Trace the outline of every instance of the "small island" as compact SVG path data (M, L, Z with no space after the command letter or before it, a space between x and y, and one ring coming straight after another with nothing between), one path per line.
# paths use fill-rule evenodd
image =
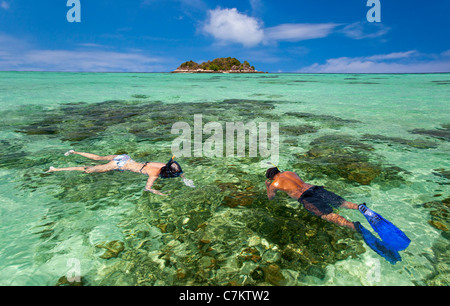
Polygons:
M204 62L199 64L191 60L183 63L172 73L264 73L259 71L258 71L246 61L242 63L235 58L227 57L229 58L217 58L211 61Z

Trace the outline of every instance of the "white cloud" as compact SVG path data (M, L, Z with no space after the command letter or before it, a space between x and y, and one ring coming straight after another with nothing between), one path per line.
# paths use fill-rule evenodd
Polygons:
M101 49L102 45L87 44L79 44L84 47L77 50L49 50L36 48L25 41L0 33L0 70L16 70L21 71L25 70L36 71L81 71L104 72L141 72L168 71L170 67L163 67L164 63L167 63L167 59L153 57L146 55L140 50L130 50L127 52L117 52Z
M397 52L388 54L376 55L364 57L344 57L328 59L325 64L320 64L316 63L308 67L302 68L297 72L308 73L425 73L450 72L450 60L448 59L439 57L431 60L420 60L415 58L420 54L416 51L413 50L405 52Z
M411 51L403 52L396 52L387 54L383 54L370 56L365 58L367 60L371 60L375 61L380 60L389 60L396 59L409 58L413 56L418 54L416 50L409 50Z
M283 41L295 42L312 39L323 38L335 33L339 33L353 39L381 38L389 32L390 28L380 23L356 22L351 24L323 23L314 24L304 23L287 23L265 28L262 21L258 19L239 12L236 8L228 9L217 8L208 12L208 17L202 28L203 33L211 35L221 44L234 43L242 44L247 47L252 47L261 44L268 44ZM261 9L263 3L259 0L250 0L253 13Z
M257 15L261 13L263 9L264 6L263 5L262 0L250 0L250 5L252 9L252 13L253 15Z
M111 71L152 71L152 65L158 62L158 59L149 57L138 53L127 53L104 51L82 51L60 50L32 50L24 55L24 64L32 64L38 70L78 71L90 71L94 72Z
M208 11L208 19L203 28L204 32L211 35L221 43L239 43L247 47L254 46L262 42L264 38L264 32L262 28L262 24L257 19L238 12L236 8L228 9L224 9L217 8L217 9Z
M386 34L390 31L390 28L380 23L356 22L345 26L340 32L347 36L347 37L359 40L361 39L372 38L380 37Z
M99 44L93 43L79 43L78 45L82 47L93 48L106 48L107 46Z
M27 43L23 40L14 37L0 32L0 50L14 49L18 49L20 50L28 47L28 43Z
M325 23L323 24L283 24L273 27L267 28L265 31L266 39L269 41L290 41L294 42L298 41L311 39L322 38L327 36L331 34L334 29L339 24L329 23Z
M440 54L445 57L450 57L450 50L447 50L443 52Z
M5 1L1 1L0 3L0 7L6 10L8 10L10 8L10 4L9 3Z
M223 44L230 43L238 43L247 47L251 47L263 43L269 43L281 41L288 41L295 42L309 39L322 38L330 35L338 24L333 23L313 24L304 24L300 23L284 24L272 27L264 28L263 23L256 18L238 12L236 8L226 9L217 8L208 12L208 18L202 29L204 33L211 35L219 42ZM259 2L255 0L252 5L257 6Z

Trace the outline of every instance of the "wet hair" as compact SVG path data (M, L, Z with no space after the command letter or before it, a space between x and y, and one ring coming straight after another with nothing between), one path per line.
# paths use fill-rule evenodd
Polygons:
M181 166L175 161L174 161L171 159L166 165L161 168L159 175L162 178L172 178L179 177L183 172Z
M278 173L280 173L279 169L276 167L271 167L273 168L269 168L266 172L266 178L270 179L274 179L272 178Z

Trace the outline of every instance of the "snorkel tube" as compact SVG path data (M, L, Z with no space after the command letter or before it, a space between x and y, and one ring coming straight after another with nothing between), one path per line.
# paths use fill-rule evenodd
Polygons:
M160 175L161 178L175 178L181 176L182 179L184 184L189 187L194 188L195 188L194 182L191 180L185 178L181 167L176 161L174 161L175 156L174 154L170 160L169 160L165 166L161 168ZM175 168L179 170L177 171L173 171L173 164L176 164Z

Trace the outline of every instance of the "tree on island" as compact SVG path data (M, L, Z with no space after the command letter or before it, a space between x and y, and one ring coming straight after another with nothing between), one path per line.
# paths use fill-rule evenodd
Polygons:
M242 63L236 58L226 57L228 58L217 58L211 61L204 62L199 64L191 60L181 64L177 70L185 70L194 71L198 70L213 71L217 72L220 71L255 71L255 67L250 65L247 60Z

